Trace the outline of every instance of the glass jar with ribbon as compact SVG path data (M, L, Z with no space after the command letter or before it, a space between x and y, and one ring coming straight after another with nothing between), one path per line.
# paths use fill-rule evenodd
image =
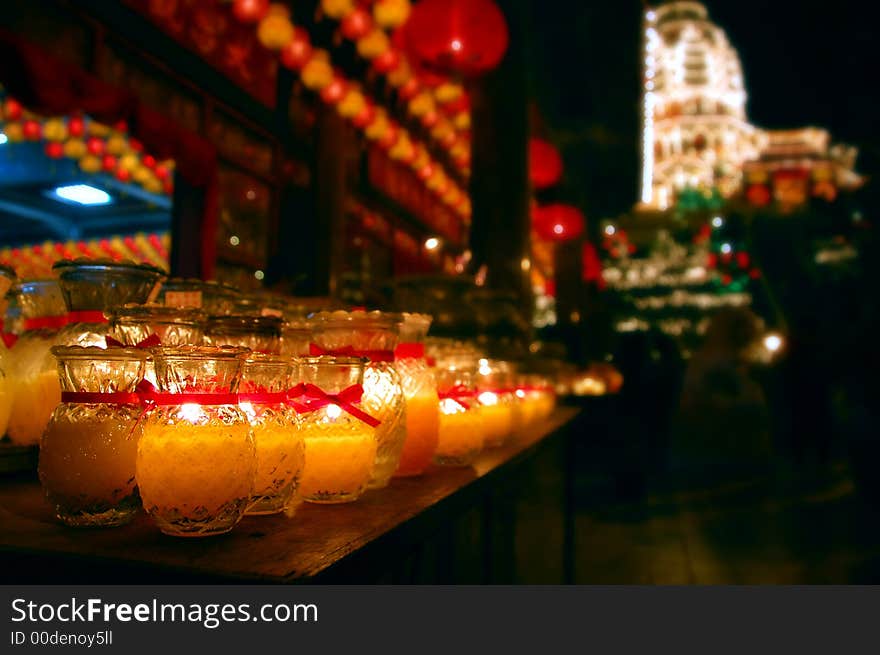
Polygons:
M50 351L51 347L57 344L59 330L64 326L66 319L66 309L59 284L55 279L24 280L11 289L21 313L17 328L20 332L9 354L7 377L8 424L5 429L11 441L18 445L37 445L54 409L60 401L61 393L56 362Z
M258 353L251 353L245 361L239 391L239 404L250 422L256 449L257 464L252 499L246 514L272 514L282 512L292 515L295 508L294 497L304 466L304 444L294 400L290 396L294 367L289 359Z
M113 309L109 312L112 335L105 338L107 346L128 346L148 349L157 346L174 346L201 345L207 315L199 309L166 307L159 304L149 304L141 305L129 304L122 307ZM158 386L151 358L147 363L145 378L154 386Z
M41 439L38 469L42 486L60 521L71 526L115 526L129 522L140 505L135 479L135 464L142 411L137 390L143 379L148 353L141 349L118 347L107 348L54 346L51 351L57 361L61 387L61 403L56 407Z
M369 488L380 488L386 486L399 464L406 436L406 402L401 379L394 362L394 351L399 339L400 315L380 312L351 311L316 312L312 317L313 340L311 351L314 356L328 355L362 357L368 361L364 372L362 407L382 423L377 430L378 448L376 461L369 483Z
M306 501L320 503L339 503L355 501L366 489L376 461L378 442L377 429L381 427L380 421L369 412L363 401L365 394L363 386L366 360L362 358L322 356L297 359L299 384L291 394L296 397L305 449L305 463L299 492Z
M424 340L431 325L432 317L425 314L403 313L400 328L400 341L395 350L395 364L400 375L406 399L406 438L395 476L413 476L422 474L431 463L438 444L439 432L439 403L436 377L425 356Z
M256 352L271 354L281 354L281 336L282 318L275 316L233 315L209 316L204 335L204 345L223 346L233 346L244 347Z
M244 360L249 353L245 348L179 346L151 348L159 389L144 396L144 401L150 409L145 419L137 453L136 477L144 508L164 533L175 536L207 536L228 532L237 524L250 504L256 468L255 446L249 420L239 405L238 391Z
M484 445L484 427L481 407L477 397L475 377L476 373L475 362L469 357L462 357L449 356L437 363L436 371L440 411L438 444L434 459L437 464L451 466L470 466L482 450Z
M512 435L516 421L516 411L517 405L514 370L511 364L503 361L483 358L478 360L477 397L482 409L484 432L484 446L489 448L501 446Z
M56 262L52 269L57 272L68 313L65 327L58 333L59 345L106 346L106 336L112 336L107 314L112 309L129 304L144 304L157 294L165 277L164 271L149 265L103 260L75 259Z

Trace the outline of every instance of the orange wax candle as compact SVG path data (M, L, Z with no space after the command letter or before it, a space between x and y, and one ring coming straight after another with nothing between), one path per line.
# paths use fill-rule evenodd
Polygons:
M135 483L135 463L140 429L136 407L127 412L129 420L121 420L120 414L100 419L94 414L83 417L84 412L73 409L58 412L42 436L39 463L39 475L48 496L60 518L69 525L116 525L128 521L139 506Z
M421 474L430 464L438 445L440 417L438 394L433 390L428 390L406 398L406 422L407 434L402 453L399 467L396 476L412 476Z
M484 434L485 446L490 447L501 445L512 432L513 426L512 406L507 403L496 393L487 391L480 394L478 398L481 405L481 410L483 417Z
M163 531L178 535L197 535L229 531L249 504L253 487L256 461L254 443L249 425L244 422L233 424L193 424L182 422L171 424L148 421L144 427L137 454L136 476L144 508L154 519ZM234 517L228 521L220 519L227 516ZM184 413L188 406L182 405Z
M331 503L349 502L359 497L365 489L375 462L378 445L375 428L357 420L336 423L332 421L306 423L301 427L305 448L305 463L299 487L299 494L308 502ZM325 410L328 414L341 412L338 407L330 406Z
M297 480L303 469L305 456L304 447L298 426L294 425L280 425L276 423L256 423L253 428L257 464L251 505L248 510L248 514L269 514L283 511L288 507L296 489Z
M33 374L23 375L16 379L7 431L10 440L17 445L33 445L37 444L55 409L61 402L61 389L57 370L53 368Z
M465 410L454 399L443 399L440 403L440 413L438 447L435 456L435 462L444 465L470 465L483 448L485 428L483 424L482 409L475 406Z

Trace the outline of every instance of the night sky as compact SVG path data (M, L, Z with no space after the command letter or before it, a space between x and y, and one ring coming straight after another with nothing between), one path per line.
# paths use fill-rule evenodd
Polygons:
M562 147L567 171L559 196L582 205L591 218L600 219L628 211L636 200L639 169L640 32L642 4L640 0L608 2L529 0L531 87L541 119L536 130ZM833 140L851 142L860 148L857 170L866 174L880 170L880 144L876 133L880 35L866 3L861 0L841 0L819 3L802 0L706 0L710 18L724 29L741 57L748 96L747 113L751 123L769 128L813 125L830 129Z

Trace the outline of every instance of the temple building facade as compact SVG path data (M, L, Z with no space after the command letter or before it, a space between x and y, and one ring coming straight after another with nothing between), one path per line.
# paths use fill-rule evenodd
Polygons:
M711 21L706 8L700 1L676 0L645 10L644 19L642 170L639 209L662 211L672 206L683 189L716 192L726 199L743 193L755 204L766 204L774 199L787 206L805 201L811 194L830 198L840 189L851 189L861 184L861 177L853 171L857 153L853 147L832 144L827 130L811 127L780 131L762 129L750 123L746 113L747 94L738 53L728 40L725 31Z

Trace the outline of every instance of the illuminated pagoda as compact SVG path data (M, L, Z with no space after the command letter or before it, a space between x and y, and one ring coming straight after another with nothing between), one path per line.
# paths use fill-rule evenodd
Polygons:
M646 10L644 17L644 59L641 193L639 210L663 210L673 205L682 190L702 190L728 198L749 189L755 204L765 204L773 197L784 205L802 202L810 195L808 187L802 195L791 191L790 179L812 180L815 195L830 197L838 188L851 189L861 184L861 178L853 172L856 150L846 146L831 146L828 132L815 128L779 131L764 130L749 123L745 108L747 97L739 56L723 30L710 20L704 4L688 0L674 0Z

